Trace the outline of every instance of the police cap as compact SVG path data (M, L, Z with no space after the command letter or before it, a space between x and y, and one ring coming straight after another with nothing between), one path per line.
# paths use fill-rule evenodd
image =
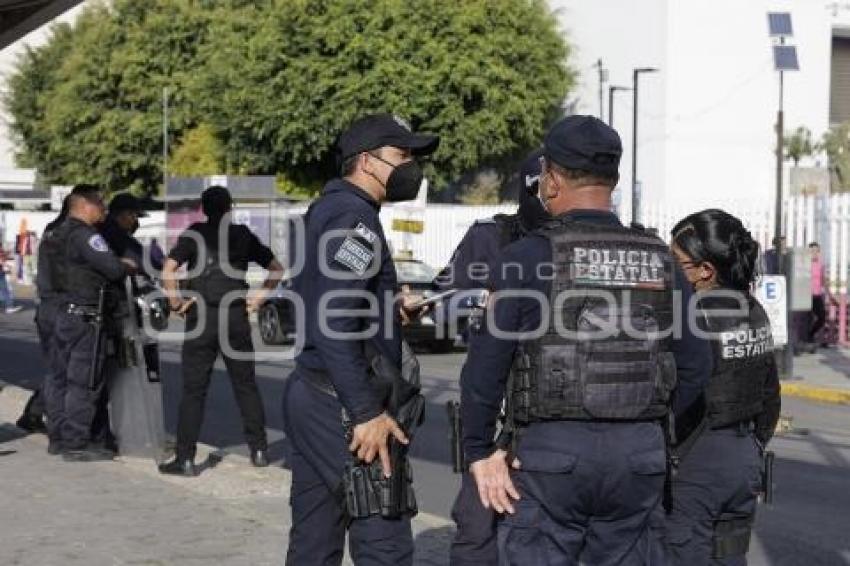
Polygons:
M124 192L117 194L110 200L108 208L110 214L116 214L125 211L135 212L140 217L145 217L148 215L144 210L141 200L129 193Z
M402 119L391 114L384 113L365 116L353 122L339 137L337 141L337 151L341 160L363 152L370 151L385 146L389 146L408 149L415 155L429 155L437 149L440 140L438 136L413 133L409 125Z
M609 177L618 177L619 162L622 154L622 143L616 131L596 117L584 115L573 115L564 118L551 127L544 140L544 152L547 159L566 169L578 169Z

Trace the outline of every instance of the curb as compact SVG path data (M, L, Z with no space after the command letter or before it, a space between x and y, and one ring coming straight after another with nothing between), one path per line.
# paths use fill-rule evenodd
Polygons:
M801 383L787 382L781 382L781 395L806 399L824 403L839 404L850 405L850 390L831 388L815 387Z

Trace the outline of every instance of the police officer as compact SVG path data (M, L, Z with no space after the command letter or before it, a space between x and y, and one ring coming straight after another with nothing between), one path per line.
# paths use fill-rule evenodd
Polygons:
M685 217L672 229L672 250L690 282L698 292L699 308L695 321L711 341L714 355L713 371L707 390L677 418L677 452L680 462L673 484L673 509L666 522L666 536L673 563L694 566L705 564L744 565L755 513L756 493L761 490L762 451L772 436L780 413L780 389L776 364L773 356L771 329L766 313L750 292L758 256L758 245L738 219L721 210L709 209Z
M398 290L394 263L378 217L380 203L414 199L424 177L414 157L431 154L440 142L437 137L412 133L404 121L386 113L357 119L336 142L343 177L329 182L307 213L305 238L306 260L294 286L303 299L306 316L304 348L296 359L296 368L288 381L283 400L284 427L290 443L292 525L286 564L299 566L341 564L347 529L352 559L357 565L412 565L413 549L409 515L389 520L378 515L348 520L341 490L344 467L354 454L368 464L378 457L386 474L403 473L390 467L388 439L391 435L404 444L407 437L387 411L386 401L370 380L370 361L363 350L368 345L399 368L401 364L401 310L394 298ZM351 440L347 443L341 422L343 408L352 425Z
M160 472L174 475L197 476L194 458L203 417L205 400L214 364L220 352L224 360L242 417L252 464L257 467L268 466L264 409L256 382L249 313L257 310L267 291L277 288L284 270L269 248L261 243L248 227L230 223L232 197L226 188L212 185L201 194L201 207L208 221L193 224L178 239L163 267L163 284L173 312L187 313L186 326L187 333L193 333L202 324L199 335L185 339L182 350L183 392L179 409L175 459L159 466ZM261 289L246 296L247 286L244 275L252 261L269 271ZM190 273L188 288L201 298L196 304L182 298L177 287L177 268L188 263ZM220 336L220 328L227 328L227 336ZM239 355L229 354L226 344Z
M483 504L505 515L499 526L499 557L506 564L647 564L661 556L651 525L658 521L666 468L664 432L659 422L666 415L677 368L679 385L674 404L692 402L708 379L711 357L707 344L685 330L679 339L670 340L674 308L672 259L664 242L637 229L624 228L611 212L611 191L617 183L621 144L616 132L592 116L570 116L556 123L545 137L543 169L539 183L540 198L553 218L541 231L506 247L491 283L493 291L485 325L473 338L461 380L464 449ZM514 433L510 454L493 443L495 422L506 395L506 427Z
M133 235L139 224L139 219L147 216L140 200L129 193L119 193L110 200L107 217L99 229L112 250L118 257L127 257L134 260L139 266L143 266L144 250L143 246Z
M140 217L147 216L139 199L128 193L119 193L110 200L106 219L98 226L98 230L116 257L129 259L139 266L140 272L145 272L144 251L142 244L132 235L138 226ZM109 384L107 379L107 386L102 389L92 424L92 441L117 453L118 448L113 434L110 429L109 404ZM113 339L120 335L119 322L116 317L122 310L125 314L129 306L125 304L119 307L119 303L126 303L126 294L124 282L122 281L108 286L111 299L107 328Z
M490 219L476 221L465 234L447 266L443 269L435 280L436 286L442 290L452 289L471 290L486 288L488 276L498 257L501 249L536 229L549 217L537 196L537 188L541 165L542 150L537 150L528 155L522 164L519 175L518 208L517 213L497 215ZM460 490L452 508L452 517L458 527L450 550L450 563L454 566L493 564L498 563L498 551L496 539L496 512L482 505L474 480L468 472L463 472Z
M114 453L91 444L91 429L96 403L104 385L104 380L97 370L105 353L103 347L95 348L95 342L104 340L99 328L104 320L104 312L98 309L101 296L100 290L136 271L137 265L131 260L117 258L94 227L104 219L105 207L100 190L90 185L79 185L70 194L69 217L57 230L55 237L66 244L58 273L67 273L65 303L59 313L55 329L55 350L60 361L66 361L65 365L50 375L46 398L49 437L55 442L60 442L64 460L72 461L91 461L112 459ZM95 358L95 349L101 354Z
M53 334L57 315L62 303L62 295L65 285L65 275L55 269L60 263L60 255L64 250L64 242L55 237L55 230L67 219L70 197L65 196L60 212L45 228L38 250L38 268L35 282L39 301L35 315L36 327L42 351L49 373L54 359L53 348ZM28 401L21 416L16 423L18 427L31 432L46 432L43 386L36 389ZM59 439L49 439L48 449L51 454L59 454Z

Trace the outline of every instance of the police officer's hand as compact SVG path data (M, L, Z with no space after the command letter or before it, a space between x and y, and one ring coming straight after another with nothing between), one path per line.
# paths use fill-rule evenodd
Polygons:
M264 290L255 290L248 293L246 300L246 309L249 314L258 311L260 307L266 298L267 294Z
M429 305L414 307L425 298L418 294L414 294L410 289L409 285L404 285L400 288L402 292L400 313L402 325L405 326L423 316L431 309Z
M191 297L190 299L185 301L178 297L173 297L169 299L169 304L171 312L176 314L180 316L184 316L196 301L195 297Z
M520 496L511 480L507 458L508 454L505 450L499 449L489 457L475 462L470 465L470 471L475 480L481 501L485 508L492 508L499 513L514 513L514 508L511 500L519 500ZM519 467L517 462L513 467Z
M352 439L349 448L352 453L356 453L358 459L368 464L374 460L375 456L379 456L385 477L389 477L392 473L388 445L388 439L391 434L397 441L407 445L408 440L405 434L393 418L384 413L366 422L353 427Z
M138 273L139 269L137 264L133 259L123 257L119 259L126 269L129 274L134 275Z

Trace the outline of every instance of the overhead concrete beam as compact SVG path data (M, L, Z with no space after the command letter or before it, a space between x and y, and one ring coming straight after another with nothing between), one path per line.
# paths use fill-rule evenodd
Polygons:
M8 46L32 31L51 21L63 13L81 3L81 0L0 0L0 50Z

